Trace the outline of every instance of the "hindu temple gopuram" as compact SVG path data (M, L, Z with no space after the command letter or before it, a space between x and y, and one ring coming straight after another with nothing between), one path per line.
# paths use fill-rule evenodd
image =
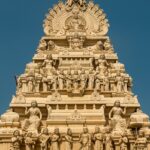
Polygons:
M1 116L0 123L0 150L150 150L150 128L149 116L142 112L137 96L132 91L132 77L126 72L124 64L120 63L114 49L110 39L107 35L109 27L108 21L105 14L101 8L92 1L78 0L68 0L65 2L60 1L47 13L43 26L45 35L41 39L31 62L27 64L24 73L16 77L16 93L13 97L8 110Z

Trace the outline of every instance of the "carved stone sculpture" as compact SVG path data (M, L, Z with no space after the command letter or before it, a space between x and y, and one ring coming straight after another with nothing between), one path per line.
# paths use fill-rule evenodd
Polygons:
M13 134L13 136L11 140L12 142L12 150L21 150L21 146L23 139L20 135L20 131L19 130L15 130Z
M49 105L45 106L47 107L47 119L51 119L52 107Z
M56 128L54 131L54 132L51 137L51 150L60 150L60 143L61 139L59 131L59 128Z
M26 150L35 150L35 144L36 144L34 140L33 139L32 134L33 136L32 132L28 132L25 138L25 142Z
M72 150L73 148L73 142L72 131L69 127L67 130L67 134L64 136L65 140L65 149L63 150Z
M95 131L93 138L95 144L94 145L94 150L103 150L104 149L103 145L104 137L102 133L101 134L100 129L101 128L97 127L96 126Z
M23 126L22 125L23 130L25 130L36 133L38 132L38 129L40 125L42 117L42 113L41 113L40 109L39 109L36 101L32 101L31 104L31 108L27 109L26 107L25 114L30 116L29 117L29 118L24 121Z
M91 100L93 100L100 101L101 99L101 97L98 91L96 90L98 89L94 89L94 91L91 95Z
M40 144L41 148L41 150L48 150L48 145L50 142L50 138L49 133L47 128L44 128L42 133L39 137Z
M83 132L80 136L80 138L79 142L81 143L81 147L80 150L91 150L91 141L92 143L91 135L88 130L89 129L85 127L84 129L83 127Z
M111 120L111 124L114 132L116 134L122 134L120 133L124 132L124 130L126 127L126 122L124 118L123 120L123 117L126 113L126 108L123 110L120 105L120 101L116 101L114 104L114 106L109 113L109 119Z
M62 99L60 93L59 94L58 90L55 90L53 94L52 93L51 101L61 101Z
M148 150L147 143L147 139L144 135L144 133L141 129L139 132L139 137L136 138L138 139L136 139L134 148L137 150Z
M128 139L126 135L126 133L124 133L120 139L119 143L120 145L120 150L128 150Z

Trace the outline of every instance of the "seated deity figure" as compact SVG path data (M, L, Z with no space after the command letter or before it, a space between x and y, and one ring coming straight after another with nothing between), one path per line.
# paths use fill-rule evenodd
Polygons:
M38 129L40 125L42 117L42 114L39 108L38 109L38 105L36 101L32 101L31 104L31 108L27 109L26 107L25 114L25 115L29 115L29 118L24 121L23 126L22 125L23 130L25 130L35 133L39 132L38 131Z
M100 129L101 128L97 127L95 129L94 137L93 135L93 140L95 144L94 145L94 150L104 150L103 144L104 140L104 136L103 135L100 131Z
M86 23L84 19L85 18L83 18L77 14L79 13L77 12L76 12L72 15L74 16L72 16L66 20L66 25L65 29L68 30L78 31L82 31L86 29L85 28Z
M58 90L54 90L56 91L52 94L51 101L61 101L62 99L60 93L59 94Z
M64 80L65 78L63 70L60 70L58 74L58 85L60 90L63 90L64 88Z
M79 141L81 144L80 150L91 150L91 144L92 142L91 135L88 130L89 129L85 127L84 129L83 127L83 132L80 136Z
M39 135L39 139L41 148L41 150L48 150L48 145L50 142L50 138L49 133L47 128L45 128L44 130L43 128L42 134Z
M21 146L23 139L24 138L20 136L20 131L19 130L15 130L13 133L13 137L11 138L12 146L11 145L12 149L13 150L21 150Z
M148 150L147 143L148 142L146 137L145 136L143 131L141 129L139 132L139 136L137 138L135 142L135 147L134 145L135 150Z
M51 139L51 150L60 150L60 144L61 138L59 130L59 128L55 128L57 129L54 129L54 133L52 135L50 141Z
M126 128L126 121L127 120L123 119L123 117L126 113L126 108L123 109L125 110L122 109L120 105L120 101L115 101L114 106L110 111L109 114L109 118L111 121L111 125L115 134L121 134L123 133L125 128Z
M38 52L46 51L47 47L47 44L45 40L43 39L41 39L39 45L37 49Z
M73 142L72 131L69 127L67 130L67 134L64 136L65 140L65 149L63 150L72 150L73 146Z
M91 100L101 101L99 100L101 100L101 97L98 91L96 90L98 89L94 89L94 91L91 96Z
M54 50L55 46L55 43L54 42L50 40L48 43L48 50Z
M35 150L35 146L36 142L34 141L32 136L33 136L32 132L28 132L25 138L25 144L26 150Z

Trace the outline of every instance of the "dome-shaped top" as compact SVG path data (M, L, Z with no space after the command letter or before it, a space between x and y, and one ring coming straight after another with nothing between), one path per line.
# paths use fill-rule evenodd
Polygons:
M2 115L1 116L1 122L19 122L19 114L16 113L11 110L13 109L9 109L6 111L7 112Z
M138 108L136 112L132 114L131 113L130 120L130 126L134 127L141 126L139 127L145 126L149 126L150 124L149 120L149 116L141 111L142 110Z

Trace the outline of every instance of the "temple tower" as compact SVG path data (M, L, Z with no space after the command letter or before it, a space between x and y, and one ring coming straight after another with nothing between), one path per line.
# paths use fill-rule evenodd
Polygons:
M150 143L149 117L141 111L137 96L132 91L132 77L126 72L124 64L120 63L114 49L110 39L107 35L109 28L108 21L104 12L99 6L92 1L87 2L84 0L69 0L65 2L61 1L50 10L46 16L43 26L45 35L41 39L35 54L31 62L26 65L25 72L16 78L17 88L10 104L10 108L6 113L1 116L0 127L0 146L4 150L9 150L10 148L14 150L91 150L150 150Z

